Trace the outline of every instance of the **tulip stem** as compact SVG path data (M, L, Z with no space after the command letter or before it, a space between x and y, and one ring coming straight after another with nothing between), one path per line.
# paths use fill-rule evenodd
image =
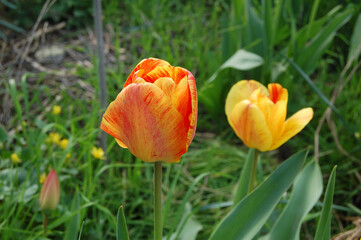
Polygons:
M256 148L255 150L254 155L252 166L252 168L251 175L249 184L248 193L252 192L252 191L254 187L254 183L255 177L257 170L257 163L259 152Z
M46 229L48 224L48 216L45 212L44 223L43 223L44 237L46 233Z
M154 240L162 240L162 207L161 194L162 174L162 162L155 162L154 167Z

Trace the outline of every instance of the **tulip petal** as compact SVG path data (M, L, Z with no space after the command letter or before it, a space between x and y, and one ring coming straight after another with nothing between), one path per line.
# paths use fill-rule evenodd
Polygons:
M274 83L270 83L272 84L268 84L269 97L272 102L277 103L278 101L285 100L287 104L288 97L288 93L287 89L283 88L280 84Z
M150 58L146 59L143 59L134 69L129 76L124 86L124 88L135 81L136 77L141 77L147 74L155 68L159 66L170 65L169 63L163 60L154 58Z
M311 108L304 108L296 113L288 119L285 122L282 128L280 138L276 139L272 145L269 150L273 150L277 148L283 144L302 130L310 121L313 117L313 109Z
M251 148L255 148L261 151L265 151L269 148L272 143L272 135L268 129L266 121L264 116L262 112L257 106L253 104L247 99L237 104L233 109L230 115L228 116L228 120L230 124L239 138L244 142L244 144Z
M163 78L158 78L154 83L154 85L158 86L168 97L172 98L173 95L176 87L176 85L172 79L168 77L161 77Z
M198 102L197 93L196 84L195 80L193 76L189 71L188 74L188 78L187 76L188 82L188 86L190 91L191 101L191 112L189 116L190 124L187 139L188 137L188 141L187 145L189 145L192 141L194 137L196 129L197 121L197 117L198 111L197 113L198 106Z
M288 91L279 84L268 84L269 93L269 97L264 97L261 93L258 98L257 105L261 110L264 114L267 124L268 128L271 132L273 139L278 139L281 134L280 128L281 130L286 119L287 111Z
M234 107L240 102L246 99L248 99L255 90L260 88L261 93L266 96L269 94L267 88L260 83L254 80L243 80L238 82L234 85L232 87L228 94L226 101L225 108L226 115L229 116L231 113Z
M189 73L190 72L185 69L180 67L176 67L169 65L163 65L155 68L151 71L146 74L147 75L142 77L148 82L153 82L157 79L163 77L169 77L173 79L176 84L178 84L183 78L188 76Z
M121 146L127 146L132 154L144 161L149 162L159 161L170 162L178 162L180 158L187 150L187 138L188 128L186 128L182 116L174 107L162 90L158 87L150 83L141 83L139 84L131 84L124 88L117 97L109 106L103 116L101 127L102 129L117 139Z

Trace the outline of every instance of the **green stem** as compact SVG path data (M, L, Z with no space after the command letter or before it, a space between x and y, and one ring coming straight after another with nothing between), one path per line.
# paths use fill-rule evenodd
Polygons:
M162 174L162 162L155 162L154 167L154 218L154 240L162 240L162 207L161 194Z
M255 149L254 158L253 157L252 168L251 175L249 184L248 193L249 193L253 190L254 186L255 174L256 176L257 168L257 163L259 152L257 149Z
M43 225L43 235L45 236L46 235L46 231L48 223L48 216L45 212L45 215Z

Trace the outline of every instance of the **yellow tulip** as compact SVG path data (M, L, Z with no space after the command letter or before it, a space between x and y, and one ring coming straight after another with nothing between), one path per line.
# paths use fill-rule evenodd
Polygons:
M272 83L268 85L268 89L259 82L252 80L242 80L234 85L231 89L226 100L225 110L229 123L237 135L248 147L257 149L261 151L270 151L279 147L303 129L313 117L313 112L312 108L305 108L299 111L286 120L288 96L288 91L279 84Z

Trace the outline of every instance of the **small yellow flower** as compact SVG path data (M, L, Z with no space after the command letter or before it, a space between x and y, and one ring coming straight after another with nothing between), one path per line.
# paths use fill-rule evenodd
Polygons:
M1 142L0 143L0 149L3 149L4 148L4 144Z
M67 146L69 141L68 139L62 139L59 144L59 145L63 150L66 149Z
M53 114L55 115L59 115L60 114L62 109L61 108L60 106L56 105L54 105L52 111L53 109Z
M18 155L16 153L12 153L11 155L11 159L12 163L17 164L22 162Z
M94 158L100 159L104 159L104 152L102 148L98 148L94 146L92 149L91 154L92 154Z
M25 128L27 126L27 122L25 121L23 121L22 124Z
M47 143L51 143L51 142L58 145L60 144L60 140L61 138L60 134L55 132L51 132L50 134L49 132L48 138L46 140Z
M40 184L43 184L45 181L47 176L44 171L41 175L39 180Z
M66 158L66 160L70 159L71 155L70 153L67 153Z

